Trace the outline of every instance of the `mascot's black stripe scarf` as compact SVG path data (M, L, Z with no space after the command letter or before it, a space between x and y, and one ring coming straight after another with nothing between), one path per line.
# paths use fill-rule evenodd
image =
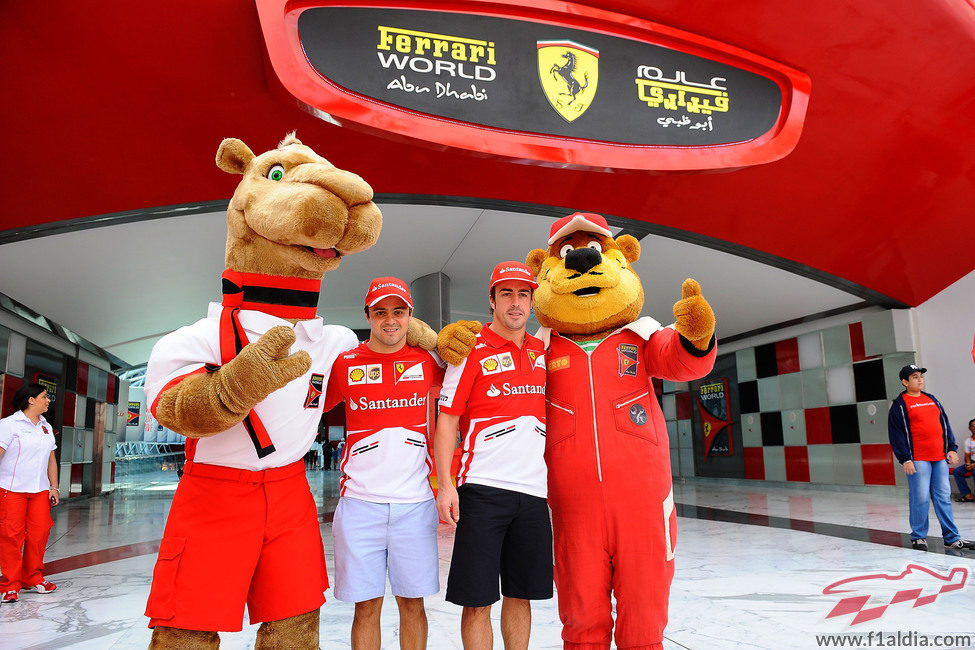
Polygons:
M240 309L259 311L285 319L310 319L316 316L321 280L278 276L240 272L227 269L222 275L223 310L219 321L221 364L226 364L236 356L249 341L239 319ZM255 411L251 410L242 422L253 443L258 457L262 458L274 452L275 448L265 427Z

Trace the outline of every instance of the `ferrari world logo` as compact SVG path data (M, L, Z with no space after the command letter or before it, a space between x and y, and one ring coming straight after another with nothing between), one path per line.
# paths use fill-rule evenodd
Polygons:
M537 41L539 81L546 97L556 112L568 122L572 122L584 113L592 103L597 88L599 52L595 49L569 40Z

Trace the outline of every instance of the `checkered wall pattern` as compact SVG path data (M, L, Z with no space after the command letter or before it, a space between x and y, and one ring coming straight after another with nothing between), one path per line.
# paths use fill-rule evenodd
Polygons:
M829 328L734 352L737 375L728 377L730 383L737 379L738 409L741 448L734 451L744 456L744 479L854 485L902 485L906 482L890 450L887 434L887 415L891 400L903 390L896 373L901 366L915 362L915 353L895 350L891 320L872 318L865 332L863 321ZM675 475L707 474L707 465L693 454L692 431L693 383L689 385L663 382L661 402L672 438L672 464Z

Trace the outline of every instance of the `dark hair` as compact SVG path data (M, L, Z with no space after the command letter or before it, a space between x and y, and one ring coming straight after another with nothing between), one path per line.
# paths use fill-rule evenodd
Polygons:
M30 404L28 399L36 397L46 390L43 385L36 383L29 383L18 388L14 395L13 402L15 409L22 411L27 409Z
M971 425L974 421L975 423L975 419L973 419L969 421L968 426L971 427Z

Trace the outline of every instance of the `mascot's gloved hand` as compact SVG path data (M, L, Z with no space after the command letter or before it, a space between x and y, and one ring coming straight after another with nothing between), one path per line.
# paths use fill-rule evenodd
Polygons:
M698 282L688 277L682 284L682 299L674 304L673 312L676 319L675 324L676 331L690 341L698 350L707 350L715 329L715 318L713 310L701 294L701 288Z
M295 332L288 326L277 326L270 329L256 341L244 347L236 357L214 372L192 375L160 395L156 414L157 420L165 426L188 437L203 437L224 431L242 421L254 406L273 392L306 373L311 368L311 356L305 351L288 354L295 341Z
M311 356L303 350L289 355L289 350L296 340L295 333L291 328L282 325L271 328L256 341L244 347L238 355L214 374L217 379L217 392L222 402L230 411L244 416L257 404L271 393L306 373L311 368Z
M452 365L459 365L472 351L476 342L476 336L481 330L483 326L479 321L462 321L446 325L440 332L437 338L437 351L441 358Z
M411 316L409 323L407 333L407 344L411 346L417 346L429 351L436 349L437 341L437 333L427 324L423 321Z

